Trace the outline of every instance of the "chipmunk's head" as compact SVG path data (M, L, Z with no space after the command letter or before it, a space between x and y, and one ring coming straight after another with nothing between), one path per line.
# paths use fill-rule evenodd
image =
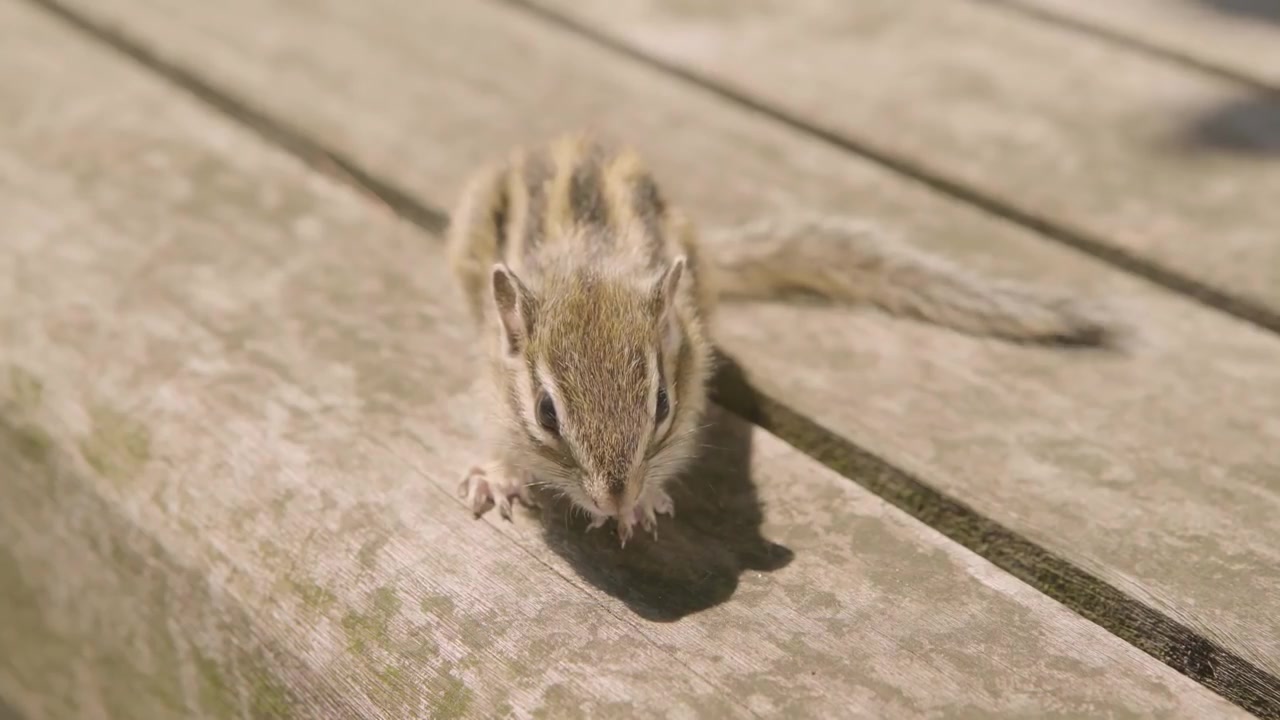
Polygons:
M662 483L678 472L696 449L696 433L705 408L707 349L696 324L680 310L682 286L687 283L686 260L679 258L645 280L599 272L548 273L531 289L505 265L493 266L490 292L497 320L497 354L510 448L540 482L560 491L593 516L620 516L632 509L648 483Z

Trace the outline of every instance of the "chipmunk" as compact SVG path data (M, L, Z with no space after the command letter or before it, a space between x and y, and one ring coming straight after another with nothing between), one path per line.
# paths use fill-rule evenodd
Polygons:
M559 492L591 517L590 529L614 519L623 547L637 524L657 537L657 515L675 513L666 486L694 457L707 404L713 354L708 325L720 298L776 299L800 290L829 300L867 304L962 331L1019 341L1103 344L1109 326L1068 299L1043 295L1026 287L976 278L942 260L888 240L854 221L819 216L753 223L699 239L691 220L670 203L634 148L609 146L587 135L565 135L541 147L515 150L507 160L476 172L467 183L448 227L448 259L476 325L489 343L489 370L494 381L492 457L467 471L457 490L478 517L494 505L510 521L513 500L534 506L529 490L536 482Z

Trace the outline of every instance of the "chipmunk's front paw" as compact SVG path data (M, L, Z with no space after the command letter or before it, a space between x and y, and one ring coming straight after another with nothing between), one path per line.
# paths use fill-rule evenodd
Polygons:
M633 534L633 527L638 524L644 530L650 533L655 541L657 540L657 515L664 514L674 517L674 504L668 493L663 488L654 488L644 495L630 513L623 517L618 517L618 532L620 543L624 547Z
M654 513L659 514L665 514L674 518L674 502L668 493L663 488L655 488L646 494L647 507L651 509L648 516L652 518Z
M497 463L491 463L484 466L475 466L470 469L458 487L458 494L467 501L468 506L477 518L496 505L503 519L511 520L513 500L519 501L528 507L536 506L529 491L527 473L510 472Z

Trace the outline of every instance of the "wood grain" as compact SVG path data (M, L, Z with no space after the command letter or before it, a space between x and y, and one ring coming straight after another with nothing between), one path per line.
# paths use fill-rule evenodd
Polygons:
M710 224L800 207L855 212L983 270L1034 278L1094 296L1121 296L1142 330L1137 346L1125 355L1049 352L979 342L858 311L761 305L727 309L718 330L723 343L759 386L844 436L1179 622L1274 673L1280 672L1280 615L1271 601L1280 585L1273 518L1280 509L1273 446L1280 435L1280 343L1274 337L1077 255L809 138L723 105L720 101L558 30L531 24L525 14L490 5L410 7L386 1L373 14L332 3L315 7L231 5L226 13L141 1L91 9L185 63L437 207L446 207L469 170L517 142L539 139L570 126L590 126L640 144L676 198Z
M1280 332L1280 248L1271 229L1280 223L1280 208L1269 199L1280 193L1280 107L1253 89L981 3L861 2L851 6L838 0L729 4L706 0L626 0L615 2L538 1L532 4L553 9L666 61L785 111L797 120L851 141L860 149L1025 223L1049 227L1057 238L1184 291L1193 293Z
M1042 713L1232 715L1224 702L759 430L718 414L706 470L681 493L680 522L663 524L661 540L617 550L601 536L584 536L551 510L509 523L472 520L451 491L478 449L472 346L459 300L449 289L439 244L374 201L314 172L146 72L19 4L0 4L0 21L13 38L1 47L0 97L7 117L0 157L0 278L0 425L0 610L11 620L0 631L0 696L29 718L535 716L750 716L780 712L880 718L962 713L1001 717Z
M1030 15L1043 21L1076 29L1124 46L1212 72L1219 72L1261 87L1280 91L1280 6L1270 0L1129 0L1120 3L1103 0L978 0Z

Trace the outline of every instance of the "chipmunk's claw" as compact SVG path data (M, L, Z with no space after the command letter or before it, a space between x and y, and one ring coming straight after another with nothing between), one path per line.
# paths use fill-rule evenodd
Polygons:
M674 503L671 497L664 489L656 488L648 494L648 501L647 506L650 510L650 513L664 514L674 518Z
M637 525L650 534L655 542L658 540L658 515L665 514L674 517L674 503L666 491L660 488L656 488L648 493L628 512L617 518L617 531L621 546L624 547L633 535L633 527Z
M651 505L644 505L636 508L636 518L642 528L650 533L655 541L657 540L657 520L655 512L655 508Z
M633 537L633 528L639 518L639 508L637 507L632 510L616 518L617 526L617 533L620 543L620 547L625 548L627 543Z
M645 530L651 531L656 540L657 534L658 515L667 515L674 518L674 503L669 494L663 488L656 487L647 492L635 509L635 522L639 522Z
M513 501L517 501L529 507L535 507L524 473L508 473L494 463L487 466L473 466L460 483L457 490L475 516L479 517L496 505L502 518L511 522L513 514Z

